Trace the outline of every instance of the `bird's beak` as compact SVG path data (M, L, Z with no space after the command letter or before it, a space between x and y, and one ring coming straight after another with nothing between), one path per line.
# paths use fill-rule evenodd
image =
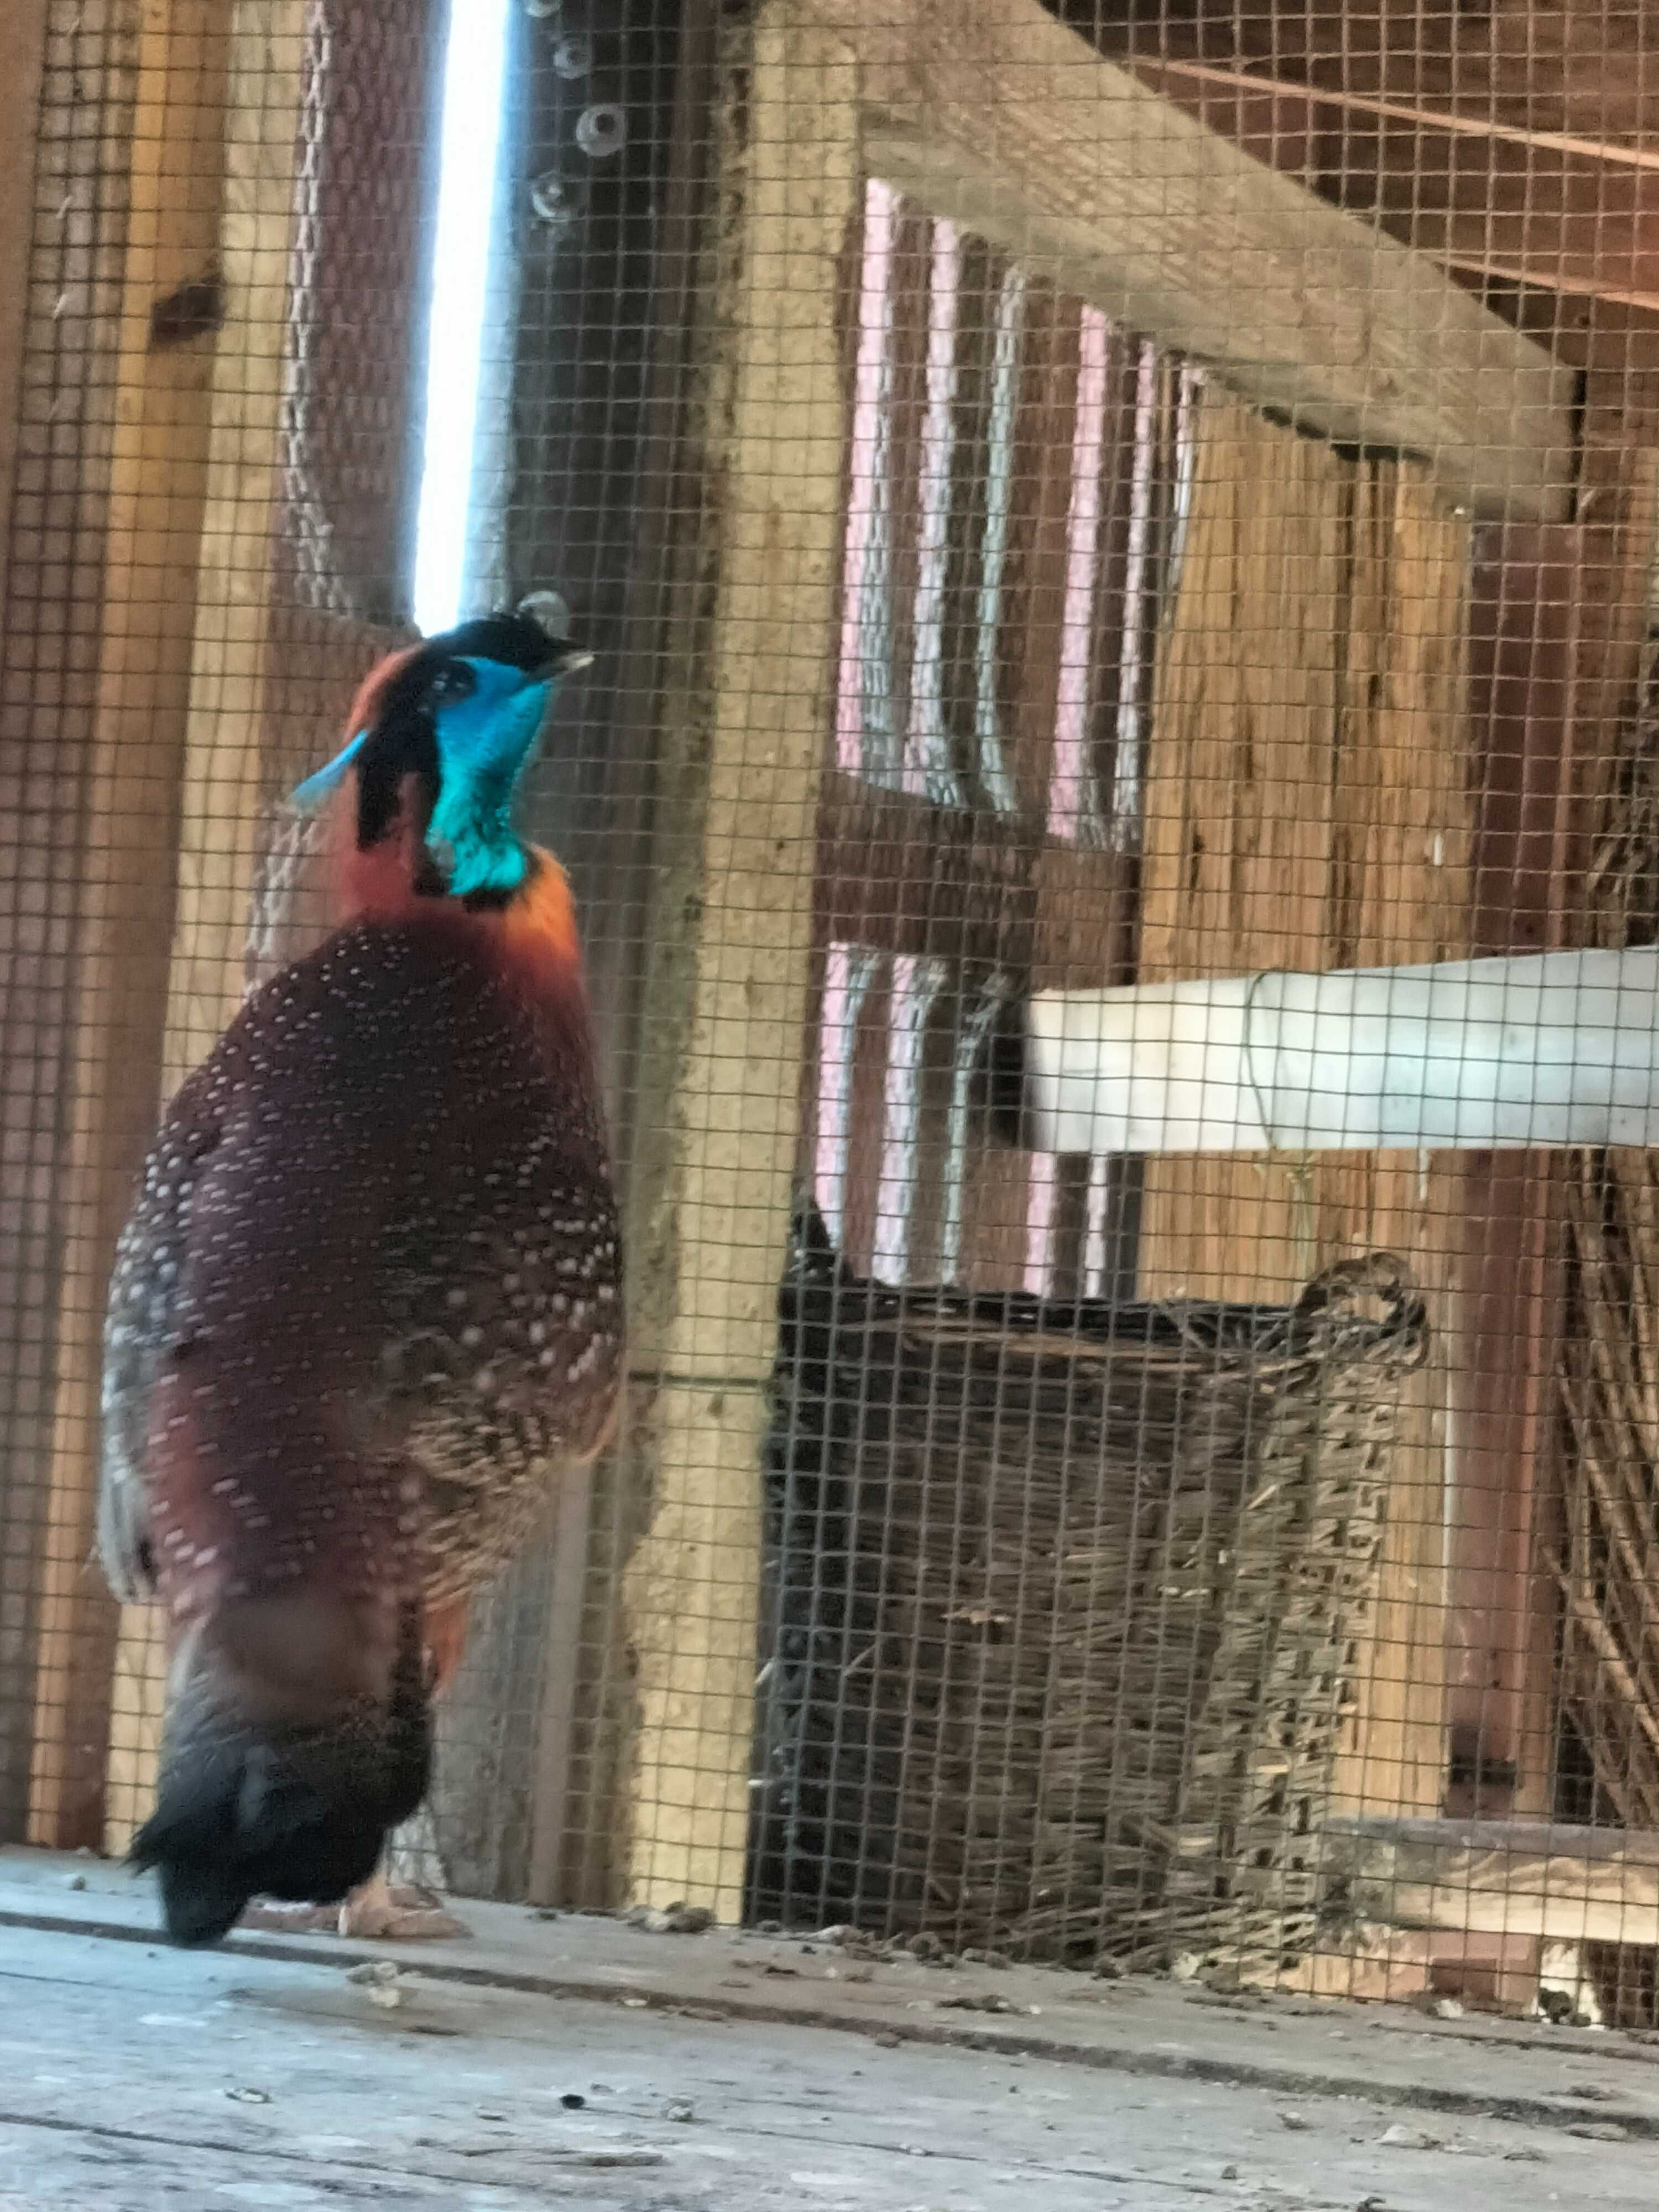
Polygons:
M322 810L343 781L368 735L368 730L359 731L332 762L296 787L289 797L289 805L302 815L313 815Z
M595 656L592 651L562 641L555 642L548 660L538 672L538 680L547 680L553 678L562 678L586 669L592 664Z

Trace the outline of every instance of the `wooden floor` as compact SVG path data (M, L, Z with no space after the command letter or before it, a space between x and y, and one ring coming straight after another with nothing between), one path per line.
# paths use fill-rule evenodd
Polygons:
M1146 1983L1099 1984L1033 1972L853 1965L832 1946L722 1935L659 1936L605 1921L466 1907L475 1941L404 1951L396 1980L373 1979L376 1948L289 1937L243 1938L215 1954L179 1954L149 1940L154 1904L145 1887L94 1862L0 1852L0 2207L183 2212L238 2207L614 2212L1113 2212L1231 2205L1402 2212L1526 2212L1555 2203L1650 2207L1659 2152L1659 2052L1628 2037L1305 2003L1261 2004Z

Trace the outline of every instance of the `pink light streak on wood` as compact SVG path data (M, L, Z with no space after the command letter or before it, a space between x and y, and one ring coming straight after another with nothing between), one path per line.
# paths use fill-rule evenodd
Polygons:
M1051 1286L1057 1198L1057 1157L1049 1153L1030 1154L1026 1213L1026 1252L1021 1286L1030 1294L1043 1296Z
M924 1047L928 1020L945 976L943 961L905 954L892 960L887 1062L884 1077L883 1139L874 1230L872 1273L896 1285L908 1279L911 1258L911 1224L917 1186Z
M1087 753L1095 603L1100 565L1101 488L1111 327L1099 310L1084 307L1081 320L1068 520L1066 572L1048 811L1048 834L1059 840L1075 843L1094 830L1096 811Z
M960 797L944 718L943 645L957 385L957 348L962 253L955 226L940 219L934 224L930 269L925 410L920 466L917 564L908 733L902 784L907 793L947 803Z
M845 541L843 610L839 659L836 714L837 764L854 775L866 768L866 738L871 700L889 685L889 670L870 666L872 653L890 653L890 611L885 603L890 577L886 537L890 524L889 465L894 257L898 200L891 187L872 179L866 185Z
M1097 1297L1105 1293L1108 1252L1108 1217L1111 1190L1111 1163L1100 1157L1090 1162L1086 1200L1081 1291L1085 1297Z
M853 1092L859 1023L878 957L872 950L832 942L826 957L818 1043L818 1073L814 1152L814 1190L820 1213L838 1250L844 1244L847 1188L850 1163Z
M1150 703L1149 638L1154 634L1156 614L1152 557L1153 505L1158 444L1158 368L1155 349L1143 343L1138 365L1129 515L1120 662L1119 701L1113 782L1112 828L1119 849L1138 848L1140 830L1142 754Z

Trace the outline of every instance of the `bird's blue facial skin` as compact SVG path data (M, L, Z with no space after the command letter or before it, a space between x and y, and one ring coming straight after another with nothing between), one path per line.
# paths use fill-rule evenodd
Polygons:
M476 688L466 698L440 703L434 719L440 761L440 792L427 835L429 845L448 847L452 858L447 881L450 896L461 897L482 892L506 894L518 888L528 869L527 857L512 824L516 787L535 746L552 688L550 678L529 678L521 671L488 660L469 659L463 664L473 672Z
M474 686L465 697L438 700L432 711L439 758L439 795L426 835L430 847L448 848L448 893L459 898L479 893L509 894L525 879L529 862L511 821L517 787L533 752L554 684L550 677L530 678L520 669L484 659L468 657L457 665L471 672ZM314 811L326 801L353 765L370 732L359 731L331 763L296 787L289 802L301 811Z

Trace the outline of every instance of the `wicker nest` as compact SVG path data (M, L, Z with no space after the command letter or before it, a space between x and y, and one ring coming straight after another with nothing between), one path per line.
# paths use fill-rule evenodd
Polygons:
M943 1942L1073 1964L1280 1963L1313 1939L1316 1861L1357 1642L1373 1600L1398 1377L1425 1352L1425 1312L1396 1261L1381 1255L1328 1271L1290 1308L1190 1303L1115 1304L882 1289L842 1268L815 1219L804 1224L783 1304L771 1455L769 1613L750 1908L756 1916L936 1934Z

